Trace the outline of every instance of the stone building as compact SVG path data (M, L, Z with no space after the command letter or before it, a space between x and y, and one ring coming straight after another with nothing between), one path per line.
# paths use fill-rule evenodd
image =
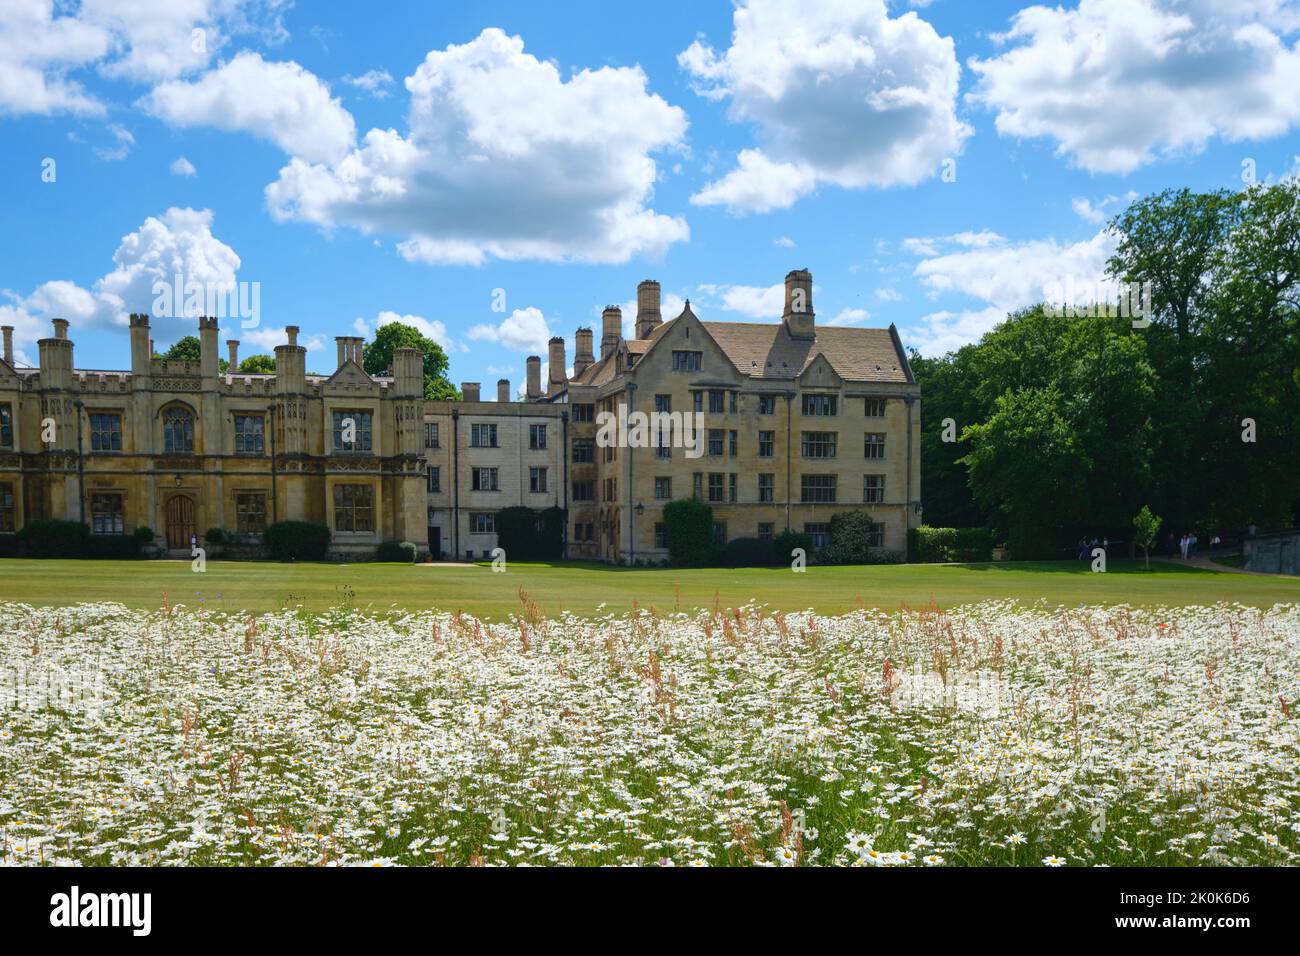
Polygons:
M661 509L671 500L693 496L711 503L718 543L737 537L769 538L788 528L810 534L818 548L827 543L831 515L860 508L872 516L878 548L905 554L908 529L920 523L920 393L896 330L816 325L811 273L797 269L785 276L785 310L777 323L701 322L687 302L680 316L662 321L659 283L650 279L638 284L634 339L623 338L621 309L611 306L602 313L600 358L592 353L592 332L578 330L572 380L564 381L564 342L554 338L550 344L548 388L534 402L568 407L571 475L569 554L609 561L657 561L667 558ZM702 415L701 457L653 436L648 448L601 442L601 415L618 416L621 405L626 414L688 412Z
M131 371L77 370L66 320L53 319L54 337L39 340L39 368L15 368L11 329L4 329L4 360L0 364L0 531L10 531L43 517L84 520L95 534L129 534L139 527L153 528L160 546L189 555L192 538L201 541L208 527L255 535L276 519L326 523L333 531L333 549L339 556L371 554L380 541L399 539L423 540L425 511L422 354L414 349L397 350L391 377L371 377L361 369L361 338L338 338L338 366L331 376L307 374L296 327L287 328L287 342L275 348L276 375L219 373L217 319L199 319L199 363L154 359L148 317L134 314L130 319ZM237 367L238 341L227 342L231 367Z
M399 349L391 376L368 376L361 367L361 338L339 337L336 370L329 376L307 374L295 327L276 349L276 375L220 374L216 320L200 319L201 360L197 365L154 360L147 316L131 318L131 371L76 371L66 321L54 320L55 336L41 341L39 369L15 369L9 332L0 371L0 532L41 516L85 519L98 534L152 527L169 549L185 549L210 526L251 534L278 518L321 522L331 527L336 555L365 555L383 540L411 540L422 550L460 559L486 559L497 545L496 514L507 506L564 509L566 556L627 563L667 559L661 509L672 499L695 496L712 504L716 538L770 537L789 527L825 544L833 513L860 508L871 514L879 548L904 553L908 529L920 523L920 393L895 330L816 325L811 274L799 269L786 276L784 315L768 324L701 321L688 304L679 316L663 321L658 282L639 284L634 338L624 338L620 308L603 311L598 357L592 329L578 329L571 367L561 337L549 340L547 381L542 381L540 356L528 357L521 401L501 379L493 402L483 400L479 383L463 383L461 401L423 401L421 353ZM648 443L609 441L601 425L636 412L685 413L702 424L697 444L688 449L658 435ZM232 369L239 343L229 342Z

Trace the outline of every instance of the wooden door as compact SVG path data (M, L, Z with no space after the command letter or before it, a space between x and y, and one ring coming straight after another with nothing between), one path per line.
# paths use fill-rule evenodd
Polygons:
M190 551L191 539L195 535L194 500L187 495L175 495L168 501L167 508L166 538L169 549Z

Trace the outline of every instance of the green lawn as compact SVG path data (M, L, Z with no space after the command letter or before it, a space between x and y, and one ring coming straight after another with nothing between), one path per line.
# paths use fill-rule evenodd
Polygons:
M714 605L730 607L753 601L789 611L811 607L826 613L844 612L862 605L894 609L901 604L953 606L990 599L1015 599L1025 603L1175 605L1233 602L1254 606L1300 601L1300 580L1210 571L1163 564L1148 572L1138 562L1112 561L1106 574L1092 574L1084 562L1004 563L977 565L902 565L855 567L811 567L799 575L788 569L625 569L593 564L516 564L497 574L486 565L308 564L295 565L208 561L206 573L193 573L189 561L142 561L136 562L0 559L0 600L53 606L98 601L117 601L133 607L152 608L167 603L256 612L300 604L311 611L339 605L460 610L495 619L519 609L521 588L546 614L565 609L588 615L603 603L606 610L625 611L635 602L668 610Z

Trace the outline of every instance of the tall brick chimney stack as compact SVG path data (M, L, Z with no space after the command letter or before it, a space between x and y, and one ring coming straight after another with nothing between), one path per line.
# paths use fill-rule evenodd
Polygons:
M555 394L567 385L565 340L558 335L548 340L548 385L547 392L548 396Z
M622 339L622 323L621 308L617 306L608 306L603 310L602 322L601 359L605 359L616 351Z
M783 320L791 337L798 339L815 339L815 318L812 299L812 277L810 272L804 269L790 271L785 278L785 302Z
M589 328L584 327L576 329L575 340L574 378L581 375L595 360L593 352L593 331Z
M644 280L637 286L637 302L638 306L635 329L636 338L640 340L647 339L655 327L661 324L662 320L660 308L660 282L653 280Z
M533 355L526 358L526 400L534 401L542 397L540 369L540 356Z

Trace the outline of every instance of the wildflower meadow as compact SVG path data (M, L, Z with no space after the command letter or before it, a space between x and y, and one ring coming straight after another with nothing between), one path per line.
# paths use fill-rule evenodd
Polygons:
M1300 605L1061 609L990 602L956 609L861 610L837 616L743 608L667 613L648 608L602 617L547 616L523 593L515 616L498 624L439 611L285 610L255 616L181 607L144 611L102 602L59 608L0 605L4 684L0 691L0 862L7 865L867 865L871 866L1292 864L1300 846Z

